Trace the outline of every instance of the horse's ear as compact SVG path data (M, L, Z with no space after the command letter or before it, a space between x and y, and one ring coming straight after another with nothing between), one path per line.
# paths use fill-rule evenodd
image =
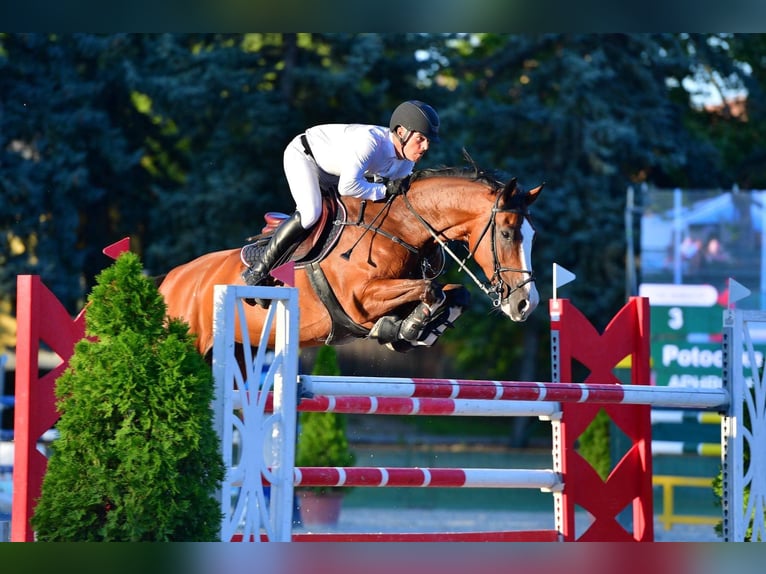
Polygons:
M535 201L545 185L545 181L542 184L535 188L527 192L527 205L531 204Z
M512 197L517 190L517 179L518 178L514 177L506 183L502 191L502 197L500 203L504 205L510 204Z

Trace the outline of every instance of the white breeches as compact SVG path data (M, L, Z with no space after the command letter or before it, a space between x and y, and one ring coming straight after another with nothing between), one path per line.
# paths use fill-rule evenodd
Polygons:
M308 230L319 220L322 210L322 199L320 187L320 178L333 178L318 168L313 158L306 154L299 135L292 140L285 150L283 158L284 168L290 191L296 205L296 210L300 214L302 227Z

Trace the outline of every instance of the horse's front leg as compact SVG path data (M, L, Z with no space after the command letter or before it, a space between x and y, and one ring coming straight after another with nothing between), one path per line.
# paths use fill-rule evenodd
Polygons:
M447 329L452 327L457 318L461 316L465 308L469 307L470 299L470 295L467 289L461 285L449 285L444 287L445 299L436 312L432 314L418 335L417 340L410 343L414 346L432 346ZM395 348L395 350L403 351L410 350L405 348Z
M374 279L367 282L361 290L355 289L352 298L357 301L357 311L362 317L361 323L366 322L374 323L380 317L400 313L402 308L438 296L431 293L438 288L438 284L432 281L423 279Z
M445 302L446 297L440 285L433 282L429 282L420 298L420 302L401 322L398 335L400 339L412 342L417 341L425 326Z
M406 302L418 302L414 308L410 308L408 314L400 309L398 313L384 315L377 320L372 329L369 336L395 350L406 351L417 345L431 346L462 312L468 304L469 298L467 290L460 285L449 285L444 287L432 281L422 280L416 290L408 294L409 301L399 300L399 306Z

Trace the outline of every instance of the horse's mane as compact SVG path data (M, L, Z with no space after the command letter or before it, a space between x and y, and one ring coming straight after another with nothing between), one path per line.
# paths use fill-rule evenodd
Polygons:
M443 166L414 171L411 176L410 182L436 177L454 177L466 179L473 181L478 181L486 184L494 189L499 189L504 185L500 178L501 177L497 171L493 170L488 171L480 168L466 150L463 150L464 157L470 165L458 167L452 166Z

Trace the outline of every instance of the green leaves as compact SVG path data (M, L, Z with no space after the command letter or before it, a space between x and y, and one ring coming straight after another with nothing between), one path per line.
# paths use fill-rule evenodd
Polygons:
M51 541L195 541L216 540L221 512L212 496L223 477L224 470L212 421L213 380L210 368L196 351L184 325L176 321L165 323L165 304L150 280L143 276L138 256L124 252L114 265L101 273L90 296L86 317L86 332L92 339L79 341L65 373L57 380L56 393L61 418L57 425L61 437L56 441L33 522L39 539Z
M350 449L346 434L346 415L335 413L311 412L301 412L299 418L299 434L294 465L312 467L353 466L355 462L355 454ZM312 374L321 375L340 375L335 348L328 346L323 346L318 350ZM318 487L311 490L321 493L337 489Z
M102 338L115 337L126 332L136 332L146 336L153 334L160 335L165 329L164 322L166 307L162 296L153 285L150 279L142 275L142 266L137 256L131 253L127 253L120 257L120 265L114 265L101 272L97 278L97 283L88 299L90 305L86 317L86 333L90 336Z
M761 61L764 39L758 34L467 34L256 33L244 34L9 34L1 35L0 121L0 297L12 298L16 274L38 273L74 315L105 262L101 248L129 234L153 275L205 252L238 245L262 227L262 213L293 208L282 166L282 151L293 136L313 124L328 122L386 123L395 104L414 97L435 105L442 120L442 142L430 150L422 167L461 164L464 146L483 168L503 170L528 188L547 181L544 197L534 205L533 216L539 231L533 257L542 302L550 296L551 262L558 262L579 276L566 292L595 322L606 321L625 300L625 189L644 181L662 187L687 186L766 186L763 135L766 68ZM747 103L748 121L696 110L685 77L718 78L721 86L744 84L753 96ZM498 317L485 317L486 304L460 322L482 322L481 330L493 329ZM514 326L503 339L507 347L516 348L526 326ZM497 356L495 346L476 349Z

